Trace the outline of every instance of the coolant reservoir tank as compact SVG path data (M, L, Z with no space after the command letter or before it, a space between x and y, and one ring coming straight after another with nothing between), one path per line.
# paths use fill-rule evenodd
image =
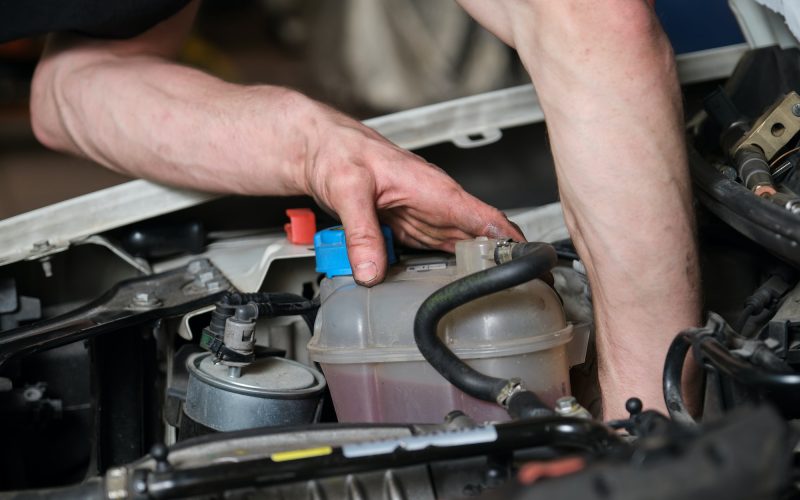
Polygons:
M421 303L436 290L463 276L495 265L493 256L498 240L480 238L456 243L456 256L437 254L402 259L390 268L386 281L369 289L356 284L351 275L337 275L323 279L320 286L321 306L309 346L310 357L320 364L328 382L338 418L343 422L378 422L439 423L449 411L459 409L477 421L508 420L508 414L497 405L472 398L451 385L428 364L416 347L413 331L414 318ZM456 309L442 319L438 333L455 354L482 373L504 378L519 377L546 402L551 403L570 392L568 371L571 364L582 360L569 359L567 346L573 338L573 327L566 322L561 302L553 289L539 279L481 298Z

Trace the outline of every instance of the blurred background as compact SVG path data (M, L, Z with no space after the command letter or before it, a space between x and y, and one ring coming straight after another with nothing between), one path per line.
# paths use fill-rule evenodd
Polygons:
M292 87L361 119L529 82L513 50L479 27L451 0L206 0L180 58L183 63L201 68L224 79L242 83L266 83ZM90 162L48 151L37 143L31 131L28 113L29 82L44 41L43 37L0 44L0 219L129 180ZM532 139L513 142L524 145L525 151L483 148L464 153L451 145L433 146L417 153L441 165L470 191L503 209L553 200L557 195L543 124L520 131ZM744 40L725 0L660 0L656 9L678 55L743 44ZM503 155L511 157L509 168L493 170L492 183L486 183L486 164L503 164ZM541 193L535 201L519 186L539 186ZM686 87L687 101L700 92ZM694 83L704 91L715 81ZM520 170L520 154L528 167Z

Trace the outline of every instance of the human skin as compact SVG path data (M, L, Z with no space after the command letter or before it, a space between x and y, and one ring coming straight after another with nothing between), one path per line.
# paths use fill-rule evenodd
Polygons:
M484 26L517 50L535 85L546 120L566 222L574 243L587 269L594 302L599 374L605 418L625 417L624 403L629 396L640 396L646 408L665 409L661 388L661 375L665 354L672 339L681 330L699 324L699 273L683 125L682 105L672 49L655 16L652 3L644 0L506 0L501 1L459 0L462 5ZM691 385L691 369L686 380Z
M245 86L229 83L170 60L179 50L197 11L196 1L171 18L133 39L114 41L67 35L51 36L32 80L31 111L33 131L42 144L54 149L87 157L113 170L168 184L216 192L250 195L311 195L322 207L338 215L345 228L348 252L356 281L369 286L381 282L388 266L378 219L391 225L397 239L408 246L453 251L455 242L477 236L524 238L500 211L471 196L439 168L398 147L359 122L290 89L266 85Z
M41 142L55 149L87 156L114 170L171 184L221 192L261 195L308 194L343 219L356 279L369 286L382 280L387 267L377 217L391 224L400 240L413 246L452 250L456 240L478 235L522 237L498 211L472 197L438 169L392 145L363 125L295 92L277 87L232 85L171 61L192 21L196 5L192 6L131 41L106 41L60 36L52 39L34 77L31 103L34 131ZM595 309L600 378L605 418L625 417L624 400L633 394L642 398L646 407L663 409L660 381L666 347L677 332L698 322L698 271L682 123L681 101L671 49L653 14L652 6L643 0L461 0L462 4L478 21L516 49L536 86L548 125L567 225L588 272Z

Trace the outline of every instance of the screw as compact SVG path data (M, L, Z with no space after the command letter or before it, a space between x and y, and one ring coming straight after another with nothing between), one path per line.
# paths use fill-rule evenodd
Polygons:
M121 468L113 468L108 471L108 476L111 477L116 478L123 477L124 475L124 470Z
M792 107L792 112L795 116L800 117L800 103L796 104L795 103Z
M196 279L201 284L205 284L210 281L214 278L214 274L212 271L208 271L202 273L198 275Z
M208 268L208 261L204 259L192 260L188 265L187 270L192 274L197 274L204 270Z
M556 402L556 411L559 413L565 412L564 413L572 411L577 404L576 398L572 396L566 396L559 398Z
M52 263L49 257L45 257L40 260L42 267L43 272L46 278L49 278L53 276L53 272Z
M142 308L151 308L159 306L162 302L154 295L146 291L136 292L133 298L132 302L134 306Z

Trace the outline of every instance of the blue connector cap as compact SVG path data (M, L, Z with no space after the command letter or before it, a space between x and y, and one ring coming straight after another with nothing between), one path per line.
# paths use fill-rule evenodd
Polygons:
M328 278L353 274L347 252L345 232L343 226L337 226L317 232L314 237L314 246L316 257L316 272L325 273ZM387 225L380 225L386 247L388 264L394 264L397 260L394 250L392 231Z

